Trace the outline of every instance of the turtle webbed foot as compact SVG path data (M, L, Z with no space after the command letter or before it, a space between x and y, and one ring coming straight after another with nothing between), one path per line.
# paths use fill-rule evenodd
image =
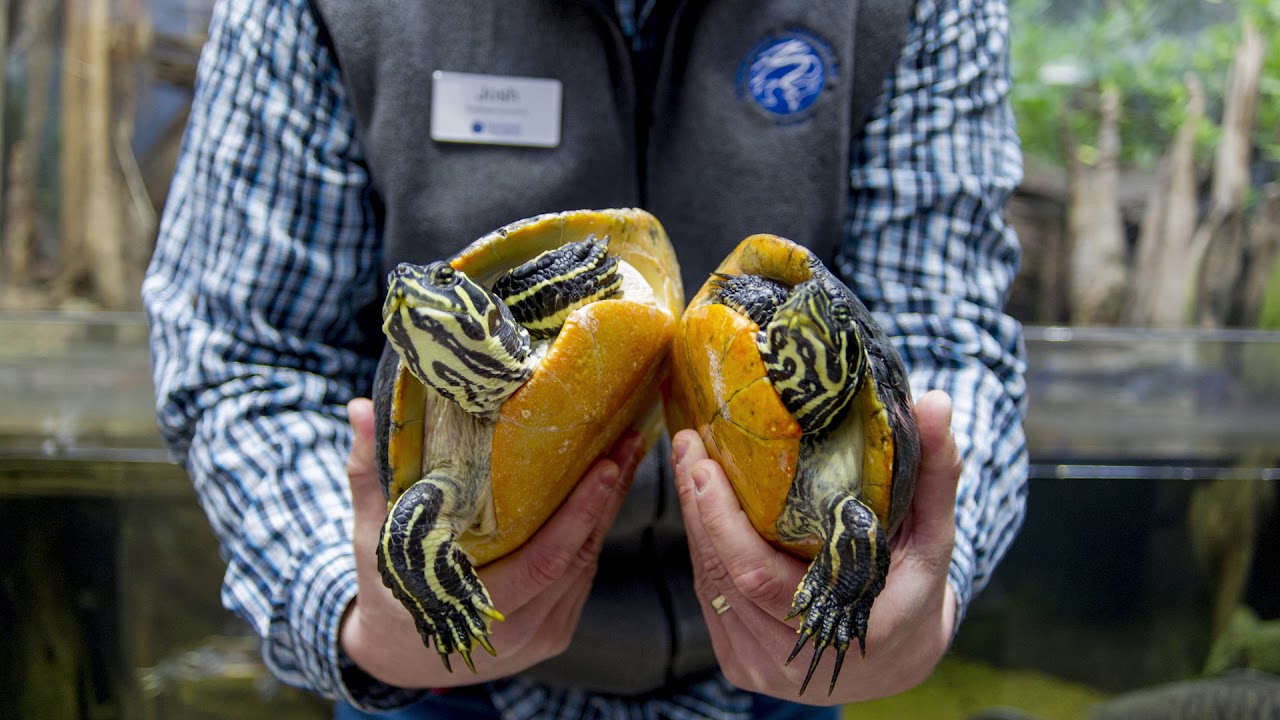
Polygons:
M435 647L446 669L452 671L450 654L460 653L468 667L475 673L471 652L477 643L492 655L496 653L489 640L489 620L503 620L465 553L454 541L455 532L445 520L446 496L430 479L418 482L399 498L389 513L378 548L378 566L384 583L412 616L424 643Z
M852 496L841 496L832 505L830 536L826 545L813 561L795 593L788 619L804 614L798 640L787 661L788 665L797 656L809 639L813 639L814 653L799 693L804 693L826 649L832 646L836 647L836 659L828 694L832 693L847 651L853 639L857 639L861 655L865 655L865 640L870 609L875 599L883 588L889 565L888 543L878 519L869 508Z

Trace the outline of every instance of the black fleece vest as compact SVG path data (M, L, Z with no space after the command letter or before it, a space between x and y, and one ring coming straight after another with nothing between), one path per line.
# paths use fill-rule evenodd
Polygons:
M831 257L847 218L850 148L896 59L912 3L907 0L691 0L679 3L665 34L650 115L641 118L632 56L608 0L469 0L465 2L314 0L351 99L373 181L384 206L384 266L446 258L473 239L508 222L541 213L583 208L642 207L659 217L676 247L688 296L739 241L753 232L775 232ZM595 585L569 652L528 671L541 681L627 695L653 691L716 667L693 588L689 560L664 442L644 463L602 556ZM430 135L432 71L559 79L563 85L560 144L552 149L434 142ZM768 89L770 51L793 39L809 65L782 68L808 72L801 82Z

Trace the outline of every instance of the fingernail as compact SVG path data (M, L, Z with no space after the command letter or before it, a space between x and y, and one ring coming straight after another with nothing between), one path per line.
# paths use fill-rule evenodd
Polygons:
M612 492L617 485L620 478L620 470L616 464L611 462L601 471L601 484L608 492Z
M692 471L692 476L696 491L700 494L704 491L709 480L709 472L705 467L697 466Z
M687 453L689 443L683 436L678 435L673 440L672 446L673 454L673 460L675 465L679 465Z

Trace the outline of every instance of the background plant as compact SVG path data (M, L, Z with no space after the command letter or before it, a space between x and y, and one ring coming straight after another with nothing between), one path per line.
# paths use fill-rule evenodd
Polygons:
M1101 0L1075 3L1058 0L1011 0L1013 100L1026 155L1060 166L1066 160L1065 135L1074 137L1086 163L1097 133L1097 100L1103 89L1116 88L1122 99L1121 135L1123 164L1140 168L1150 167L1159 159L1185 116L1188 93L1186 78L1189 72L1199 78L1206 93L1207 116L1197 130L1200 153L1206 157L1218 137L1224 79L1241 36L1241 20L1249 20L1269 39L1280 31L1280 0L1246 0L1211 2L1204 0ZM1280 159L1280 43L1272 42L1264 59L1264 82L1258 102L1255 144L1264 174L1273 178Z

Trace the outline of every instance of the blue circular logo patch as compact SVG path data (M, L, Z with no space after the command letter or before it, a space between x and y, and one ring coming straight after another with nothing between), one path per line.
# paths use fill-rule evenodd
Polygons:
M746 60L743 80L746 90L762 108L773 114L783 116L801 112L812 106L820 94L827 78L828 70L824 57L810 37L795 33L789 33L779 37L773 38L757 46Z

